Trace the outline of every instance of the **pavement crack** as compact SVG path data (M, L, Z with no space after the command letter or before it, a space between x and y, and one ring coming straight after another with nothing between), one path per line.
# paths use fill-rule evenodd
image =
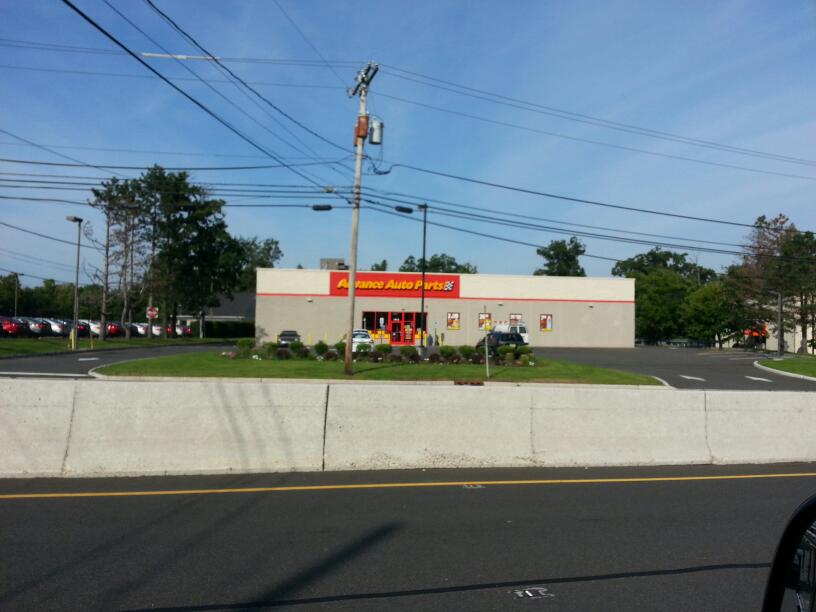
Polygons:
M707 405L707 392L703 391L704 411L704 423L705 443L708 451L709 457L709 463L714 465L714 458L709 439L709 415Z
M330 389L331 385L327 383L326 388L324 411L323 435L322 444L322 458L321 471L325 471L326 455L326 445L327 425L327 421Z
M76 411L76 405L77 387L78 385L75 381L72 387L71 414L70 417L68 431L66 439L65 449L60 472L61 477L65 475L67 460L69 452L74 420Z

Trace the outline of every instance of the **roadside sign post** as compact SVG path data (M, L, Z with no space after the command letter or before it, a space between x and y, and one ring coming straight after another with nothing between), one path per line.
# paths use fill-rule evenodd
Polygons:
M490 331L491 325L489 321L485 315L484 324L485 335L484 337L485 355L486 375L486 379L489 379L489 358L488 339L488 335ZM484 314L487 315L486 306L484 304L483 309Z

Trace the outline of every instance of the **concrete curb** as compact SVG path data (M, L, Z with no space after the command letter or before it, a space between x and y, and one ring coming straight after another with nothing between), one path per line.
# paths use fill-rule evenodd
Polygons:
M761 365L758 360L752 363L757 368L769 372L789 377L794 378L816 382L816 377L793 373L780 370Z
M302 384L357 385L451 386L456 386L452 380L433 381L389 380L310 379L306 378L266 378L244 377L237 378L221 377L175 377L107 375L96 372L97 369L115 364L111 363L98 366L90 370L88 374L92 377L103 381L168 383L175 382L200 382L259 383ZM659 379L662 385L636 385L564 383L493 381L488 381L483 385L474 385L488 387L580 388L595 389L630 389L665 390L674 389L667 383ZM141 360L135 359L114 363L123 363Z

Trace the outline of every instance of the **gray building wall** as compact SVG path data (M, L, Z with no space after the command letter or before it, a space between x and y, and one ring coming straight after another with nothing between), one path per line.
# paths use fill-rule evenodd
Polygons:
M462 275L460 299L425 298L429 334L444 335L444 344L475 344L484 332L478 328L479 314L486 308L494 322L508 321L510 314L521 314L530 331L530 345L560 347L634 347L634 281L630 279L612 279L470 275ZM329 296L329 271L262 269L258 271L258 292L256 304L256 337L259 342L275 341L277 334L286 329L296 329L307 343L323 340L331 344L341 339L347 332L348 298ZM362 297L358 294L355 311L356 327L362 327L362 313L368 311L393 311L420 312L420 299L413 297ZM447 315L450 311L460 314L460 330L447 330ZM542 314L553 315L553 330L548 332L540 331L539 320Z

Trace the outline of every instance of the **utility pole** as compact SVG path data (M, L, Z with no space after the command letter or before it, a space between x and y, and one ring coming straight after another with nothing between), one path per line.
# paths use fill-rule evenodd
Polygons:
M777 340L778 344L777 351L777 358L781 360L784 356L784 340L783 317L783 306L782 293L777 291Z
M355 319L355 294L359 216L361 193L361 183L362 165L364 144L368 135L368 116L366 110L366 104L367 90L378 70L378 65L370 61L367 66L359 71L356 77L356 84L348 90L349 97L360 96L360 108L355 129L355 142L356 148L355 171L352 200L352 226L350 256L348 297L349 297L349 321L348 332L346 337L344 359L344 370L347 375L352 374L352 342Z
M426 344L425 337L427 329L427 323L425 309L425 285L426 263L426 244L427 222L427 215L428 205L424 203L418 206L423 212L422 256L421 257L421 305L422 327L420 337L420 352L423 359L426 357Z

